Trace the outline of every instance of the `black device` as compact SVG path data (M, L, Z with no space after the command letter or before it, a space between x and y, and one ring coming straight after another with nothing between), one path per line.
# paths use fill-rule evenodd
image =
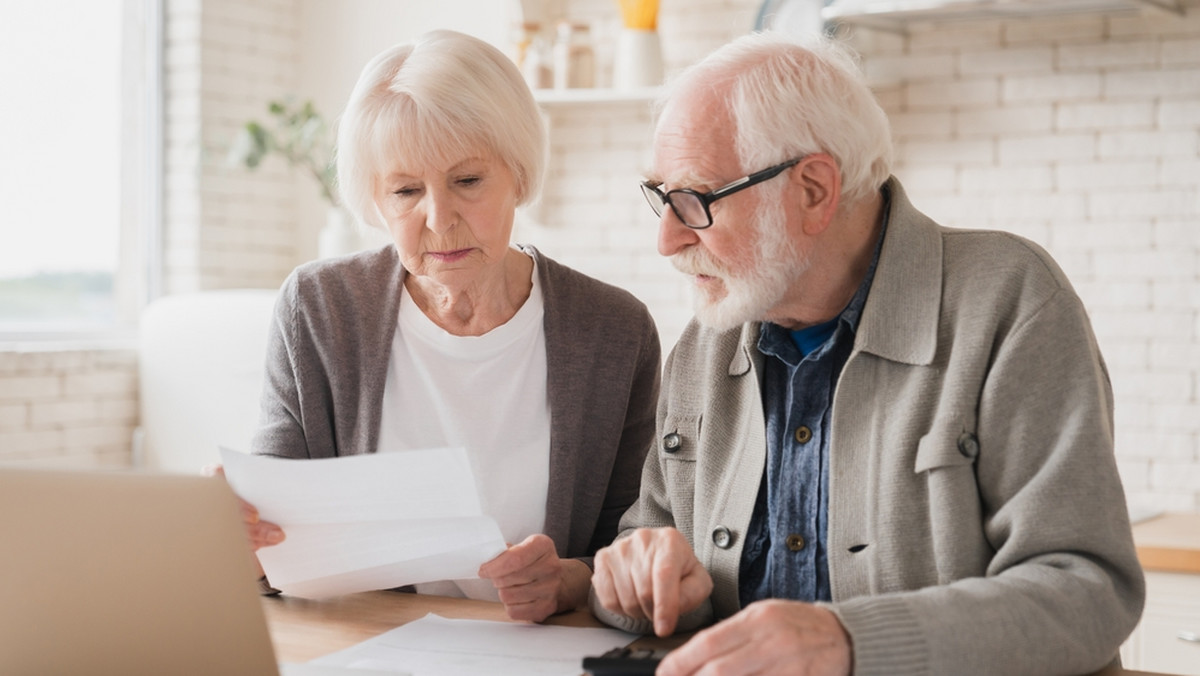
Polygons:
M586 673L595 676L653 676L660 661L670 652L665 649L655 649L620 647L611 650L599 656L590 656L583 659L583 667Z

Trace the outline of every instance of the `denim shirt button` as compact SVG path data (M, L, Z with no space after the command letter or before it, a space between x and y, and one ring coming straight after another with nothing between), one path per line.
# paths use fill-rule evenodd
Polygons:
M802 425L795 429L794 436L795 441L800 444L806 444L812 439L813 435L811 430L808 426Z

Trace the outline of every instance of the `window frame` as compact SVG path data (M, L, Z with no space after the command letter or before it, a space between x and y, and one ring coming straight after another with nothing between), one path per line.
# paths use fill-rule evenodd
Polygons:
M20 330L0 328L0 351L31 343L44 346L55 343L121 345L134 340L139 315L146 305L161 294L163 197L164 191L164 0L121 0L121 110L120 209L118 231L118 259L113 281L113 294L116 311L113 323L108 326L83 325L49 329Z

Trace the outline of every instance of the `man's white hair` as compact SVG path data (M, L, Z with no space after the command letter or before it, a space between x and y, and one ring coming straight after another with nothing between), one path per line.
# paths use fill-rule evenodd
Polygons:
M667 104L679 94L707 89L720 93L734 123L736 150L746 172L757 171L784 160L816 153L826 153L834 158L841 170L843 204L852 204L877 192L891 174L892 144L888 119L866 83L852 50L829 37L817 36L803 40L769 32L751 33L724 46L673 79L662 103Z

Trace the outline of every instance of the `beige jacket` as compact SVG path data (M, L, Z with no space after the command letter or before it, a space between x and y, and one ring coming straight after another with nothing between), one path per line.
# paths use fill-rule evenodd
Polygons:
M1062 272L1040 247L1008 233L944 229L917 211L893 178L890 221L852 352L840 376L832 411L828 548L834 610L853 639L855 674L1068 674L1092 672L1111 661L1139 618L1145 592L1114 457L1111 386L1084 308ZM657 419L658 448L647 457L640 496L621 521L622 534L641 526L674 526L690 539L699 559L715 578L710 602L685 619L695 625L739 611L737 576L743 541L763 473L766 449L760 387L764 359L756 348L759 324L719 333L690 324L667 361ZM650 627L592 606L599 617L617 626L646 633Z

